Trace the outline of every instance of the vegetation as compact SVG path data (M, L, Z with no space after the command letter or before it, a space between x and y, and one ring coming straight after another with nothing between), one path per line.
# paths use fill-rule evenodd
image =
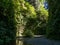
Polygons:
M0 45L6 45L4 44L9 45L14 45L15 43L16 31L16 25L15 27L16 23L15 18L15 14L14 10L15 12L13 5L14 7L13 1L12 0L8 0L4 1L5 0L0 0L0 5L1 3L0 8L0 43L1 41Z
M46 30L45 31L46 27L47 20L48 14L48 10L45 10L44 5L43 7L43 3L40 8L40 10L36 11L38 10L35 10L36 16L36 18L30 18L32 17L27 18L27 22L25 26L25 31L28 29L32 31L34 34L39 34L37 35L41 34L45 34Z
M23 26L24 30L23 28L24 32L23 30L23 35L26 37L33 37L35 35L43 35L41 34L45 35L45 33L48 38L56 39L60 39L60 35L59 37L60 31L60 23L59 25L60 19L59 21L60 17L59 14L60 14L59 10L60 8L59 3L60 5L59 0L54 0L56 1L52 0L48 0L49 7L50 8L46 10L44 7L44 2L47 0L40 0L39 4L33 5L29 3L31 2L24 0L5 0L7 1L3 0L0 0L0 45L16 45L16 36L19 36L19 32L21 29L19 28ZM36 5L40 5L39 9L38 11L35 7ZM34 2L33 4L35 4ZM49 15L48 13L49 11Z
M59 3L60 5L59 0L57 0L53 1L55 0L50 0L48 1L49 7L49 14L47 27L47 32L46 30L47 37L51 38L52 39L60 39L60 35L59 37L60 31L60 23L59 25L60 21L60 8Z
M25 33L21 34L25 37L31 38L35 36L34 35L32 31L31 30L27 30L23 32Z
M18 25L20 22L20 4L19 0L18 1L16 0L5 0L7 1L3 0L0 0L0 5L1 3L0 8L0 43L1 41L0 45L16 45L16 35L18 28L17 30Z

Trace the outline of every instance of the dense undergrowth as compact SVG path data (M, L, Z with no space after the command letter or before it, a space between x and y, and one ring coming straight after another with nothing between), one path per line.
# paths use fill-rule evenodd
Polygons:
M49 15L48 19L47 28L46 34L48 38L52 39L56 39L60 40L60 34L59 36L60 32L60 23L59 25L60 21L60 8L59 4L60 4L59 2L60 0L54 0L56 1L50 0L48 0L49 8Z

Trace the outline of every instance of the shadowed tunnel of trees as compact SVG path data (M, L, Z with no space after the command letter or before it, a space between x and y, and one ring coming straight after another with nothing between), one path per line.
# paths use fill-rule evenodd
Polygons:
M0 0L0 45L16 45L16 37L19 36L19 31L21 30L20 27L23 27L23 31L24 30L22 34L23 35L26 37L33 37L33 35L44 35L48 38L52 39L56 39L60 40L60 35L59 37L60 31L60 23L59 25L60 21L60 8L59 4L60 6L60 1L58 0L53 1L55 0L47 0L48 1L45 0L41 0L37 1L37 4L35 4L30 1L30 2L26 0L5 0L7 1L3 0ZM48 8L44 7L44 4L48 4ZM39 8L35 6L38 5L39 7ZM44 2L46 1L47 3Z

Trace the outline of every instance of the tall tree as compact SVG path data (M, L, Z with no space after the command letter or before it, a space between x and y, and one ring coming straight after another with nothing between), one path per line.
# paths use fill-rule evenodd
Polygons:
M47 32L46 30L47 37L54 39L60 39L60 0L48 0L49 8L49 14L47 27Z
M16 29L17 31L16 26L17 26L16 23L17 25L16 20L19 20L18 16L19 17L20 16L19 9L19 4L17 0L0 0L0 45L16 45Z

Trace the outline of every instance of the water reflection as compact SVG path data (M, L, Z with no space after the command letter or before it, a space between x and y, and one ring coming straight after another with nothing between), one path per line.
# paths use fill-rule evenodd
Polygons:
M18 45L23 45L23 38L18 37L16 43Z
M17 40L17 45L33 45L28 43L27 44L27 40L29 40L29 38L20 38L18 39Z

